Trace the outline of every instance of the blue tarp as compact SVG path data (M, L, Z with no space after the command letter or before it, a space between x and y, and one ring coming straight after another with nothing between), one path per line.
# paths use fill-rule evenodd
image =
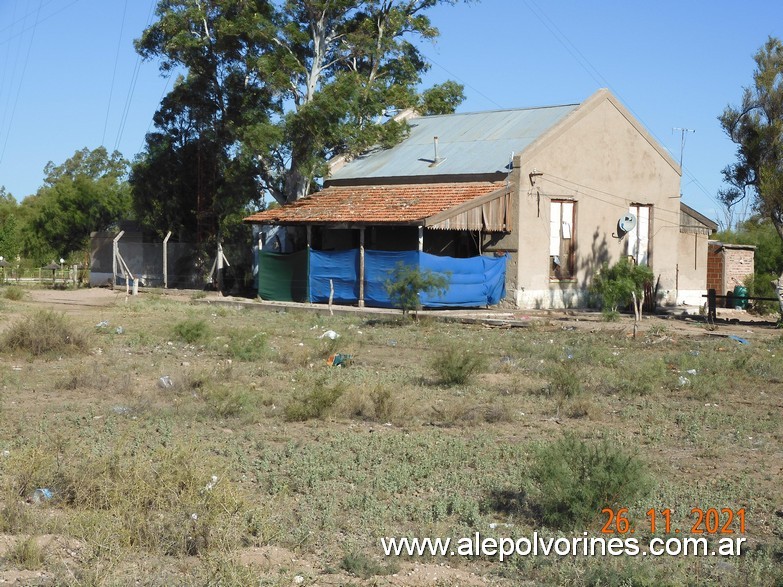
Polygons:
M330 279L334 288L333 302L338 303L353 303L359 300L359 282L358 278L359 256L358 249L339 251L311 251L309 265L310 271L309 280L310 302L324 303L329 301L330 293Z
M394 307L386 290L386 284L399 263L446 275L450 286L445 292L432 296L421 294L423 307L478 307L498 304L505 295L506 256L498 257L479 256L468 258L443 257L416 251L383 251L365 250L365 305L372 307ZM316 303L328 303L330 292L330 279L334 287L333 302L348 304L357 302L359 297L359 249L339 251L313 251L282 255L263 252L259 257L260 277L259 295L265 299L303 301L307 299Z

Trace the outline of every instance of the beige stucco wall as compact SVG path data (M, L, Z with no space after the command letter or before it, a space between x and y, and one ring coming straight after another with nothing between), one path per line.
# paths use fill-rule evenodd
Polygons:
M656 276L660 276L660 289L666 303L675 301L677 261L679 253L679 167L669 156L655 148L653 140L607 92L600 92L517 157L518 173L518 237L517 289L509 292L520 307L555 307L584 305L586 291L592 277L603 261L616 262L625 252L625 242L613 236L617 229L617 220L626 213L632 203L652 206L650 234L650 264ZM576 204L575 235L577 277L572 281L552 281L549 277L550 199L572 199ZM540 174L531 178L529 174L535 171Z
M702 305L706 299L702 297L707 291L707 258L708 236L701 234L681 232L678 238L678 291L676 302L680 304L697 305Z

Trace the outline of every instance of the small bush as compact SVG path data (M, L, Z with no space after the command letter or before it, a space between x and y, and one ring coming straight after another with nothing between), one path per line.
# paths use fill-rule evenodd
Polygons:
M326 387L325 383L321 379L315 383L313 389L309 393L294 399L285 407L284 413L286 421L304 421L322 417L337 401L342 395L345 389L340 385L330 388Z
M88 339L85 333L74 328L64 314L47 311L42 311L34 314L14 324L6 333L4 337L5 346L10 349L27 352L35 356L50 354L63 354L86 351L88 346Z
M437 273L430 270L422 270L418 267L407 265L400 260L395 267L385 284L385 288L393 305L402 310L404 316L413 311L418 321L418 311L422 306L420 294L434 295L445 292L449 286L450 275Z
M205 395L206 407L206 414L218 418L227 418L243 416L250 416L255 410L258 404L258 399L253 393L245 390L238 390L226 385L219 385L208 389Z
M635 456L628 454L615 444L605 441L598 443L588 443L580 440L571 435L567 436L538 450L531 477L537 482L540 491L538 501L543 522L554 529L570 530L576 527L585 528L600 515L601 509L620 505L626 508L632 500L647 493L651 487L645 464Z
M19 541L11 551L9 555L9 561L16 567L26 570L36 570L41 568L44 563L44 551L35 540L32 536Z
M551 368L548 373L549 379L549 384L547 388L547 393L561 401L568 398L572 398L580 395L583 391L582 379L572 362L566 362L568 363L558 364Z
M232 358L240 361L249 362L260 360L264 356L267 349L266 340L266 335L262 333L254 332L250 330L239 330L230 332L228 346L228 355Z
M197 343L203 341L208 335L209 328L204 320L194 319L186 319L175 324L173 330L176 337L185 342L191 344Z
M437 354L433 362L433 367L437 375L440 382L448 386L459 385L464 385L476 374L480 372L485 368L486 364L484 357L469 349L462 349L455 347L451 347Z
M25 291L22 287L16 286L10 286L5 289L3 293L3 297L11 301L18 301L22 300L25 296Z
M399 566L393 560L390 564L384 565L361 553L350 552L344 556L341 562L341 568L354 576L364 579L369 579L375 576L386 575L391 575L399 572Z

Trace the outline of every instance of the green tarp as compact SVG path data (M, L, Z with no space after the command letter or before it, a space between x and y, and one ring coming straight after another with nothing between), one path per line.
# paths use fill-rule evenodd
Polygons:
M308 301L308 251L304 250L299 252L287 254L271 253L262 251L259 256L259 283L258 294L260 298L267 300L303 302Z

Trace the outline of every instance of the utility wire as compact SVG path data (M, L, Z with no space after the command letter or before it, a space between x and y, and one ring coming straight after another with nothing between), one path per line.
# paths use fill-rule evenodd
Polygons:
M3 144L2 151L0 151L0 164L2 164L7 146L15 114L16 109L23 84L31 52L37 26L39 23L40 11L44 0L40 0L28 46L17 90L8 124L8 126Z
M115 53L115 59L107 107L102 137L101 141L101 145L105 145L105 139L111 106L119 58L127 11L128 0L125 0L120 29L117 42L117 47Z

